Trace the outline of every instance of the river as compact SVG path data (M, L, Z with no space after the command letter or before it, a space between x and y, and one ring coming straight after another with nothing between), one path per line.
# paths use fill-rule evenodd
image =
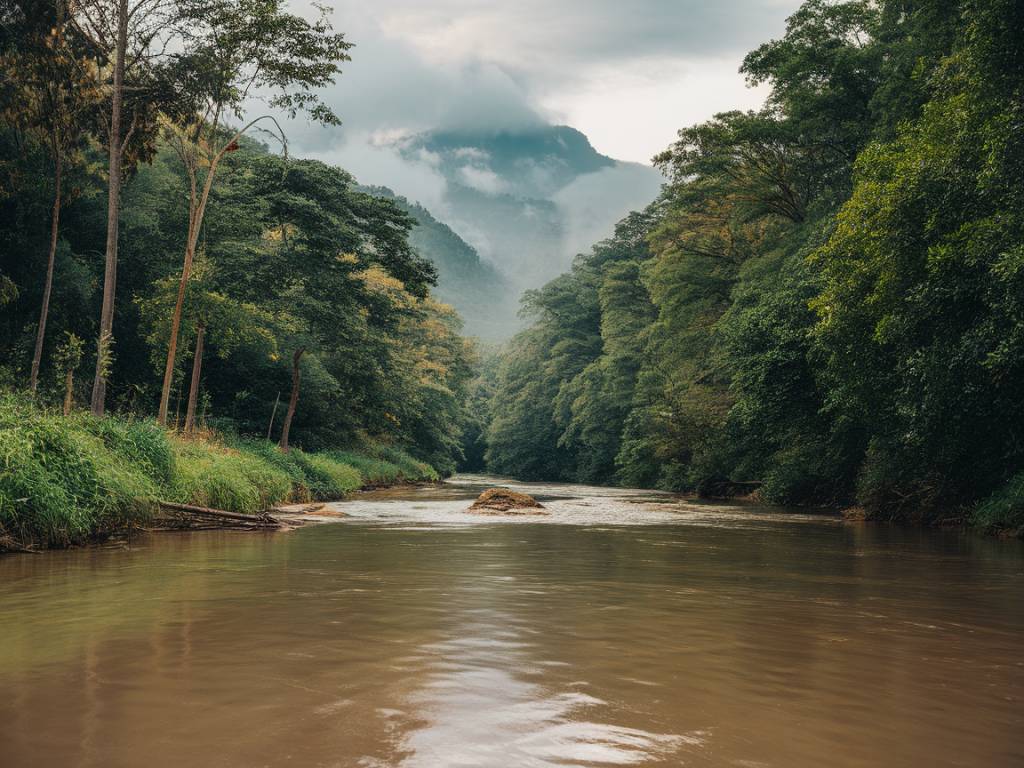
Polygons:
M783 768L1024 765L1024 545L956 532L844 523L834 516L745 504L695 503L665 494L563 485L522 485L549 509L548 517L494 518L466 515L466 505L491 479L466 475L438 488L380 490L334 506L349 517L287 533L153 534L124 546L0 557L0 766L176 766L326 766L374 768L526 768L548 766L726 766Z

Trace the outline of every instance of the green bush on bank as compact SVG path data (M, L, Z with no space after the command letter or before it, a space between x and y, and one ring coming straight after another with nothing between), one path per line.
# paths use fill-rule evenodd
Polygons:
M976 508L972 517L973 524L991 532L1009 532L1024 537L1024 471L1012 477L1007 484L981 502Z
M15 397L5 396L0 399L0 533L23 542L37 542L46 546L62 546L145 519L153 512L158 495L158 485L153 479L108 449L102 438L81 427L81 422L39 412Z
M4 536L27 545L66 546L149 520L161 500L252 514L279 503L337 499L362 487L402 481L437 480L437 472L394 447L370 446L366 452L340 451L312 454L295 449L284 455L270 442L235 438L226 443L208 439L187 440L171 434L152 421L111 417L100 419L81 413L68 418L37 409L27 399L0 393L0 550Z

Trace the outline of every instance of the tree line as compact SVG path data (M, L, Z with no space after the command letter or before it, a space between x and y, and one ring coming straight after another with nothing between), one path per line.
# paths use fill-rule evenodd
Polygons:
M771 87L763 110L727 112L679 132L678 140L654 159L668 180L655 203L620 222L613 236L577 258L571 271L528 295L523 308L534 321L472 386L477 410L487 413L471 453L493 470L526 478L557 478L730 494L757 490L767 500L788 503L859 503L875 516L941 519L973 512L989 525L1024 524L1024 50L1024 6L1014 0L809 0L788 19L785 35L750 52L741 67L749 82Z
M367 437L408 444L441 470L451 470L459 454L463 392L471 375L472 348L461 337L455 312L430 297L437 270L409 244L414 220L392 202L366 193L341 169L288 154L286 116L333 125L340 119L318 94L339 75L352 44L331 28L324 8L311 20L289 12L283 0L3 0L0 6L0 384L26 389L43 404L86 401L98 417L110 409L156 415L160 424L193 432L202 423L276 439L285 451L296 436L307 447L342 445Z

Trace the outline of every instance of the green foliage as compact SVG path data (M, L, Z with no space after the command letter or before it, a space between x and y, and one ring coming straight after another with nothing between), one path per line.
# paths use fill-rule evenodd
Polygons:
M279 110L333 125L339 119L320 98L320 89L334 81L350 46L319 7L304 19L278 1L188 0L174 5L176 42L158 59L131 57L124 125L128 134L121 204L116 310L113 332L99 343L97 368L108 380L108 406L117 413L155 413L184 251L191 242L197 246L194 270L186 286L171 406L180 419L196 325L206 326L206 353L198 387L203 416L241 434L265 436L277 401L274 429L280 431L291 385L291 360L301 350L303 382L291 432L292 444L314 449L351 444L360 434L413 447L419 457L450 473L461 456L462 397L473 351L460 339L457 317L430 297L437 270L409 241L414 219L396 202L360 190L349 173L317 161L273 154L245 134L272 125L271 118L250 126L244 113L254 92ZM55 24L52 4L18 0L0 28L0 71L34 76L0 78L0 340L5 375L16 380L28 371L47 260L55 158L64 157L64 191L44 367L58 366L62 385L71 361L52 354L53 340L68 335L95 340L106 237L105 118L71 122L43 102L63 94L59 109L79 114L102 95L87 81L96 71L87 26L69 7L64 31ZM56 406L59 394L51 371L44 371L40 403ZM200 206L205 186L217 173L206 207ZM53 75L70 70L83 82ZM59 118L60 137L47 129Z
M70 371L73 372L77 369L81 362L84 350L84 341L73 333L69 332L65 334L65 340L58 348L55 357L55 365L58 370L64 372Z
M436 481L440 479L439 473L430 465L414 457L404 450L393 445L381 444L370 444L363 449L368 455L398 468L399 475L397 479L410 482L431 481Z
M107 450L102 440L74 423L39 411L9 395L0 397L0 532L24 542L36 542L49 546L60 546L82 541L91 536L119 528L147 517L156 499L157 485L149 476L132 468Z
M256 456L219 445L195 441L175 439L172 443L177 471L169 490L172 501L244 513L253 513L288 499L292 485L287 473Z
M860 503L876 518L928 520L960 515L984 498L973 519L986 527L1019 527L1021 474L1024 463L1024 262L1024 47L1024 7L1009 0L924 3L808 0L788 21L785 37L759 46L742 67L750 80L772 88L765 109L756 113L728 112L680 132L678 141L655 159L671 182L642 219L632 218L641 252L629 248L625 229L526 300L535 322L504 351L489 406L487 466L523 477L599 480L717 494L759 486L762 497L779 503Z
M68 420L73 426L101 440L105 449L115 455L116 459L126 462L161 486L170 484L175 473L174 453L165 431L154 422L147 420L97 419L80 413Z
M309 454L304 457L306 465L306 473L312 482L310 489L312 497L319 500L337 499L361 487L365 484L363 476L357 468L333 459L333 457L319 454Z
M973 512L972 521L975 525L994 532L1008 532L1024 538L1024 472L1020 472L1009 480L1004 486L998 489L980 503Z
M153 422L110 417L99 419L82 413L66 419L41 410L28 400L4 393L0 398L0 534L26 544L58 546L80 543L149 520L160 499L244 513L254 513L283 502L339 499L360 488L402 481L430 481L439 478L436 471L397 448L371 445L359 450L320 454L306 453L296 448L284 454L271 442L235 438L224 442L215 439L185 440L171 435Z

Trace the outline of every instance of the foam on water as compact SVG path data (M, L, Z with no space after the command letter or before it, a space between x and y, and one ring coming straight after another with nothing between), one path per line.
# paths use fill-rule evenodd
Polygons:
M369 492L350 500L329 505L330 510L346 513L344 518L323 518L331 522L368 523L399 526L406 530L428 529L438 526L456 527L501 524L542 524L600 526L673 525L756 525L762 521L820 522L824 519L837 520L834 516L751 505L716 503L688 499L680 495L658 491L553 483L527 483L483 475L458 475L441 484L414 489L404 488ZM543 504L548 515L487 514L481 515L469 512L468 507L482 491L498 485L531 495Z

